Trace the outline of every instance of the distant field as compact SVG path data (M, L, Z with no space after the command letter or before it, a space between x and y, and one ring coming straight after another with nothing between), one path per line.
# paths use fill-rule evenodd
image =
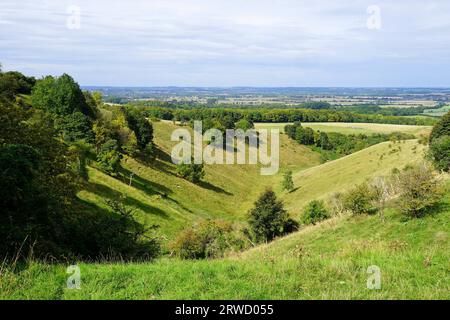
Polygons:
M425 110L424 113L425 115L434 116L442 116L448 112L450 111L450 105L446 105L438 109L433 109Z
M400 132L409 133L417 135L426 134L430 132L432 127L430 126L397 125L393 124L358 123L339 123L335 122L313 123L308 123L302 122L302 126L325 132L337 132L345 134L356 134L361 133L365 134L382 133L388 134L394 132ZM255 126L258 129L279 129L283 132L285 126L290 123L256 123Z

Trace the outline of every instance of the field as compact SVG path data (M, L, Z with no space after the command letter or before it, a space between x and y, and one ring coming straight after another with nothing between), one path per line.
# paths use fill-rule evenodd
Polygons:
M302 122L302 126L325 132L337 132L345 134L366 134L383 133L388 134L394 132L401 132L413 134L417 136L431 132L431 127L427 126L398 125L392 124L359 123L337 123L333 122L319 123L310 123ZM282 132L284 131L284 127L290 123L256 123L255 126L258 129L278 129Z
M444 115L448 112L450 111L450 105L446 105L438 109L432 109L426 110L425 109L424 114L428 116L433 116L440 117Z
M450 290L449 260L450 256L450 198L448 193L439 210L432 215L421 219L404 220L393 208L386 210L386 221L381 220L379 216L343 217L333 219L312 227L308 227L288 237L224 259L204 261L183 261L172 258L164 258L153 263L131 264L118 263L90 264L80 264L81 274L81 290L66 289L66 266L32 263L25 269L17 272L3 271L0 280L0 299L204 299L448 299ZM369 290L366 285L369 276L367 272L368 266L378 266L381 272L381 289Z

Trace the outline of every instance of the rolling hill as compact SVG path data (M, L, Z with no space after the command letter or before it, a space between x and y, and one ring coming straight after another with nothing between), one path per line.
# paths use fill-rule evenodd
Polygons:
M66 265L31 261L25 269L18 271L0 268L0 299L282 299L448 299L450 276L448 266L450 247L450 185L447 184L447 194L434 214L418 219L405 220L397 211L394 202L387 207L383 221L378 215L353 217L346 215L325 221L315 226L304 227L296 233L241 253L236 253L222 259L195 261L166 257L145 263L81 263L81 290L66 289ZM137 217L141 222L160 225L162 234L169 238L185 227L203 218L221 218L236 222L242 221L260 192L267 186L272 186L285 203L288 210L297 218L306 202L319 198L325 198L335 192L342 191L371 177L389 173L393 169L422 160L425 147L414 140L397 143L382 143L337 160L321 164L320 155L288 139L285 135L281 136L282 167L278 175L266 177L260 175L258 166L207 166L205 182L197 186L176 176L175 169L169 158L171 146L170 134L177 126L170 123L159 122L154 124L156 143L159 149L159 158L150 166L128 158L124 158L122 176L113 178L94 168L89 168L89 186L78 195L89 206L106 210L105 199L126 195L125 204L134 209ZM375 265L381 269L381 290L367 290L367 268ZM282 192L280 185L283 171L287 168L293 170L296 189L290 193Z
M320 155L292 141L285 135L280 135L280 174L273 176L261 176L259 165L209 165L205 166L206 175L204 181L197 185L183 179L176 175L176 166L171 162L170 155L172 146L177 143L170 141L171 132L180 127L168 122L155 122L154 126L155 130L155 142L158 148L159 158L150 165L143 164L131 158L125 158L122 163L123 168L121 177L113 178L94 168L90 168L88 188L80 192L79 197L90 205L108 209L104 199L118 199L121 195L126 196L125 204L133 209L138 220L149 225L156 224L160 226L160 231L163 235L170 236L200 219L211 218L220 218L238 222L244 220L246 214L259 194L267 187L280 184L281 174L285 168L297 171L321 164ZM130 186L130 177L132 172L133 174Z

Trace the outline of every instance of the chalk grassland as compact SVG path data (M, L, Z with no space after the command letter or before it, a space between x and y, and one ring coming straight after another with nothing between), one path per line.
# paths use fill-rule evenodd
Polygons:
M428 126L399 125L391 124L360 123L338 123L334 122L314 123L309 123L303 122L302 126L311 128L314 130L319 130L323 132L337 132L345 134L366 134L383 133L388 134L394 132L401 132L413 134L417 136L427 134L431 131L432 127ZM278 129L282 132L284 131L284 127L290 123L256 123L254 128L261 129Z
M425 151L425 147L416 140L410 140L397 143L387 142L381 143L350 155L315 167L298 172L293 177L295 188L293 192L289 193L284 193L283 198L286 204L287 209L296 214L299 214L304 206L310 201L316 199L326 199L335 192L341 192L367 180L373 177L387 175L395 168L402 169L405 165L423 161Z
M237 222L245 219L248 211L257 197L266 187L279 184L282 172L288 167L296 171L320 164L320 155L292 141L284 135L280 136L280 159L281 164L280 173L274 176L261 176L259 165L205 165L206 175L204 181L197 185L184 180L176 175L176 167L172 162L170 156L172 147L177 143L170 141L171 133L179 127L170 123L156 122L154 126L155 130L155 142L159 150L159 158L154 163L147 165L130 158L126 158L122 161L123 171L123 177L113 178L94 168L89 169L89 184L87 189L79 193L79 197L93 207L108 210L104 199L119 199L121 195L126 196L124 203L133 210L138 220L148 225L156 224L160 226L159 232L170 238L179 231L201 219L212 218L219 218ZM130 186L130 174L134 173Z
M67 289L66 265L57 265L32 262L26 268L13 270L0 267L0 299L448 299L450 290L450 185L447 185L447 195L435 213L421 219L405 220L398 212L394 203L390 204L382 221L379 215L354 217L346 216L331 219L313 227L303 227L301 231L266 245L219 260L185 261L174 258L164 258L148 263L115 263L79 264L81 272L81 290ZM161 224L161 233L171 236L179 230L204 217L220 217L241 222L257 195L268 185L273 185L293 216L298 217L305 202L346 189L370 177L388 173L395 167L401 169L408 163L421 161L425 148L414 140L398 143L382 143L338 160L320 165L320 156L288 139L285 135L281 135L282 171L275 177L260 177L258 166L208 166L205 185L196 186L177 177L174 173L175 168L167 158L171 147L170 134L176 126L165 123L155 123L155 140L163 155L152 167L129 159L124 160L125 178L131 170L135 174L130 187L128 180L114 179L94 169L90 169L90 188L80 193L80 197L94 207L106 209L103 198L113 198L122 193L128 196L126 204L135 209L139 219L150 224ZM367 290L368 266L377 265L381 271L381 290ZM293 193L282 192L279 185L285 168L293 169L296 189Z
M450 290L450 197L448 192L439 209L433 214L421 219L404 220L394 208L386 209L384 221L378 215L368 216L335 218L312 227L307 227L296 233L267 245L260 246L247 252L219 260L199 261L185 261L169 258L158 260L153 263L133 264L80 264L81 274L81 289L67 289L66 266L34 263L24 270L16 272L3 271L0 280L0 299L448 299ZM378 266L381 272L381 288L377 290L368 290L367 285L369 266Z

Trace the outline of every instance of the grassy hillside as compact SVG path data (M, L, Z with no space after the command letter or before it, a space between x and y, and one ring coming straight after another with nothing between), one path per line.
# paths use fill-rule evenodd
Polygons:
M428 134L431 130L432 127L428 126L399 125L391 124L362 123L338 123L334 122L314 123L310 123L302 122L302 126L307 127L324 132L337 132L345 134L366 134L381 133L388 134L394 132L400 132L413 134L418 136L422 134ZM283 131L285 126L290 123L259 123L255 124L255 128L267 128L265 129L277 128Z
M393 168L401 169L407 164L422 161L425 147L417 142L417 140L409 140L399 143L385 142L368 148L342 158L308 169L297 172L293 177L295 188L293 192L283 194L283 200L285 201L287 209L296 214L300 213L301 209L310 201L316 199L325 199L335 192L340 192L366 180L372 177L385 175L390 173Z
M346 216L331 219L313 227L304 227L298 232L265 245L218 260L189 261L166 257L150 263L81 263L81 290L66 289L66 265L56 265L32 262L26 266L13 269L0 267L0 299L251 299L447 299L450 288L450 185L439 209L425 218L405 220L391 203L382 221L379 215L354 217ZM320 165L320 155L289 140L285 135L281 135L282 169L277 176L268 177L260 176L258 166L208 166L205 182L197 186L177 177L169 158L171 146L170 134L176 126L169 123L155 123L155 140L160 150L160 157L151 167L128 158L123 161L123 177L112 178L93 168L89 170L90 186L78 196L95 209L106 209L104 198L116 198L121 194L127 195L126 204L135 209L138 219L147 223L161 225L161 232L168 237L201 218L218 217L240 222L257 196L266 186L272 185L285 202L289 211L297 215L309 200L326 197L334 192L344 190L373 176L389 173L395 167L399 168L423 158L424 147L415 140L398 143L382 143L343 158ZM367 290L367 267L377 265L381 270L381 290ZM287 168L293 169L296 188L292 193L280 192L281 173ZM135 174L130 184L130 171Z
M385 221L378 216L343 217L327 221L313 227L308 227L290 236L222 260L188 261L166 258L153 263L137 264L81 264L81 290L66 290L66 266L32 263L28 268L14 273L4 270L0 279L0 298L27 299L33 298L46 299L448 299L450 290L450 274L449 270L450 252L450 196L448 192L439 209L433 214L421 219L404 220L394 209L387 209ZM366 286L368 277L367 268L374 265L381 269L381 290L369 290Z
M124 168L122 177L113 178L93 168L89 169L89 188L79 193L79 197L91 205L106 209L105 199L117 198L122 194L126 196L125 204L134 210L138 220L150 225L155 224L161 225L160 232L166 236L170 236L201 218L221 218L233 221L241 221L257 197L267 186L278 185L283 171L287 167L296 171L320 164L320 155L290 140L284 135L280 136L280 153L281 163L280 174L273 176L260 176L260 166L254 165L206 165L206 175L204 181L197 185L184 180L176 175L176 166L172 164L170 157L172 147L177 142L171 142L170 138L172 131L180 127L167 122L155 122L154 126L155 132L155 142L159 150L159 157L152 165L147 165L130 158L125 158L121 164ZM134 174L130 185L130 173Z

